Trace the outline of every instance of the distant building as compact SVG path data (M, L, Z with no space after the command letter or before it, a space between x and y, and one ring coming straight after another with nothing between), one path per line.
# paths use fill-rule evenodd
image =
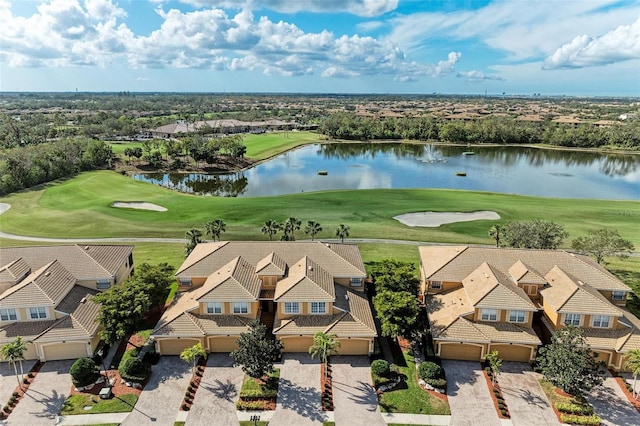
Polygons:
M209 134L218 134L261 133L266 131L283 130L291 130L298 127L294 121L287 122L282 120L272 119L264 121L256 121L248 122L232 119L224 119L222 120L217 120L199 121L192 123L181 120L144 132L151 137L164 139L168 139L186 135L200 131L204 131Z

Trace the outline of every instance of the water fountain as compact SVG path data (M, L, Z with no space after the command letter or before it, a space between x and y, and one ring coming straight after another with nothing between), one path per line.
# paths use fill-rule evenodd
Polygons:
M418 157L418 160L424 163L443 163L447 162L447 160L439 156L434 144L426 144L423 149L424 153L421 157Z

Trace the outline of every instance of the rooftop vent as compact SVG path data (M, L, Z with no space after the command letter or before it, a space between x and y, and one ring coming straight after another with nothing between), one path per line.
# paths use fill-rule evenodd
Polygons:
M84 249L87 250L89 249L89 246L85 246Z
M313 266L309 265L308 268L309 271L313 271Z
M46 271L44 275L47 277L51 275L51 272L50 271Z
M86 302L86 298L84 296L80 301L81 305L82 304Z
M344 294L346 295L344 296L346 300L349 300L349 295L348 294Z

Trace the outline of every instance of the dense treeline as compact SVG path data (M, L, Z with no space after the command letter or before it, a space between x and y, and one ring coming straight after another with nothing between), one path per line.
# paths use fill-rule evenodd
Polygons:
M539 123L522 122L510 117L495 117L470 121L449 121L439 120L433 117L393 118L378 118L359 116L352 113L342 112L332 114L320 122L319 131L324 134L333 138L351 140L373 140L396 139L431 140L456 143L519 144L533 144L544 143L557 146L590 148L605 146L613 146L629 149L640 149L640 123L635 122L601 128L585 124L576 128L547 121Z
M0 194L5 194L61 178L71 176L79 172L101 168L110 167L114 156L110 146L103 141L82 139L66 139L42 144L15 148L4 151L0 159Z

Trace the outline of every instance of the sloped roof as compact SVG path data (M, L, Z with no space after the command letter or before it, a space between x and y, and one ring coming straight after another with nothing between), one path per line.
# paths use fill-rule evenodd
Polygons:
M203 286L208 289L198 297L197 302L222 301L256 301L259 296L261 283L255 274L255 269L241 257L237 257L209 276Z
M516 283L540 284L544 285L546 281L541 275L523 262L519 258L509 269L508 271L510 275Z
M25 341L32 341L56 323L57 320L46 320L44 321L25 321L6 323L0 326L0 343L5 343L13 340L20 335Z
M278 282L276 286L274 297L274 301L331 301L335 300L335 288L333 277L326 271L306 256L289 268L288 276Z
M0 283L7 282L11 283L15 283L23 279L26 275L30 273L31 269L27 262L23 258L19 258L10 262L4 266L0 267Z
M524 327L520 325L506 322L479 322L473 324L483 335L490 339L492 343L506 342L511 343L520 343L538 345L542 344L542 343L532 328Z
M490 339L486 336L477 328L476 328L472 322L462 317L458 317L444 329L439 331L439 335L433 335L434 339L442 339L466 341L488 343L490 343Z
M31 274L18 284L6 290L0 297L0 307L8 307L43 306L57 305L62 300L75 284L76 280L74 276L62 266L60 262L54 260L50 263L42 267Z
M505 275L484 261L479 267L466 277L462 281L463 286L469 297L469 299L475 308L498 308L509 307L510 309L531 310L538 310L523 290L511 282Z
M256 274L261 275L278 276L282 276L286 274L287 265L285 261L279 256L273 252L271 252L264 258L258 262L255 269Z

